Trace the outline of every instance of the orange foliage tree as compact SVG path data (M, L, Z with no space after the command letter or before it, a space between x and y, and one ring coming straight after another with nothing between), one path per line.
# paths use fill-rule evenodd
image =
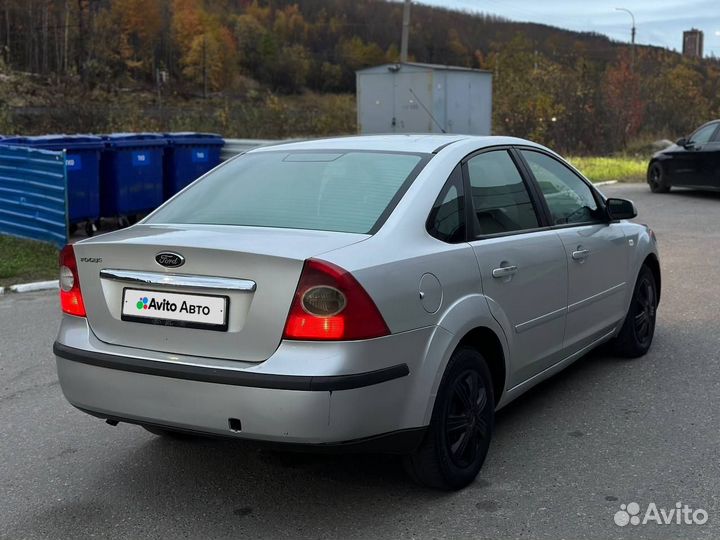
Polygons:
M645 104L641 95L641 79L632 69L630 64L623 56L617 65L608 67L604 76L603 92L604 114L606 121L606 135L615 141L622 147L626 146L629 139L638 133L642 125Z

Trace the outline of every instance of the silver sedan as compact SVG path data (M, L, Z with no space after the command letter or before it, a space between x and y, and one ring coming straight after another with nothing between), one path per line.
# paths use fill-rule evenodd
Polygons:
M501 137L391 135L327 139L259 148L222 164L132 227L67 246L61 253L61 303L64 314L54 350L62 390L71 404L110 423L130 422L162 435L185 433L212 434L306 447L403 453L410 474L423 485L456 490L473 482L488 452L496 411L603 342L610 341L617 354L633 358L645 354L651 345L660 293L660 271L655 236L648 227L626 221L637 214L631 201L605 198L579 173L549 149L525 140Z

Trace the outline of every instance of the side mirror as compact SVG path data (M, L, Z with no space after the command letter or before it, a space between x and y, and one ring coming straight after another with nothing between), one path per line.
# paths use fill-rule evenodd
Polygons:
M676 141L676 145L683 147L687 147L690 142L686 137L681 137Z
M630 219L637 217L637 211L632 201L618 198L608 198L606 201L606 207L609 218L614 221L615 220Z

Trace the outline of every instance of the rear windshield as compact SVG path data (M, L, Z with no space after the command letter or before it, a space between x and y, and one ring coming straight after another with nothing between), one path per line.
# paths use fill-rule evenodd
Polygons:
M357 233L372 233L381 225L429 158L426 154L354 151L265 151L246 154L219 168L192 186L151 216L145 223L211 224L321 230Z

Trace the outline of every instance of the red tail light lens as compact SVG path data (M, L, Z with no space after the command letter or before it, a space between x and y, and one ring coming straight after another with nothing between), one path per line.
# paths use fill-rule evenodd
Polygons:
M60 293L61 307L63 312L68 314L83 317L87 316L82 296L73 245L68 244L61 250L59 258L60 272Z
M303 340L352 340L369 339L389 335L389 330L377 307L367 293L352 275L343 269L331 263L310 258L305 263L289 313L284 332L284 339Z

